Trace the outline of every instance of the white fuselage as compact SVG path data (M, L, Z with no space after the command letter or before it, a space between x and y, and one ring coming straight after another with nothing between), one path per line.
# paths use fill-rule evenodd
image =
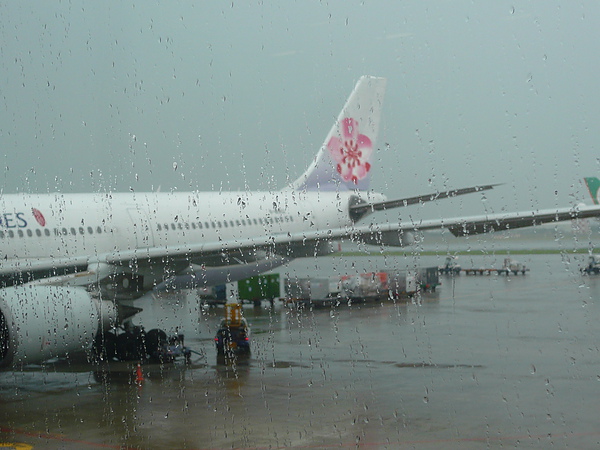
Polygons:
M322 192L295 192L291 191L263 192L234 192L140 193L5 195L0 199L0 253L3 260L42 258L61 258L137 249L175 246L184 244L223 241L234 241L253 237L327 228L336 228L352 224L347 211L351 193Z

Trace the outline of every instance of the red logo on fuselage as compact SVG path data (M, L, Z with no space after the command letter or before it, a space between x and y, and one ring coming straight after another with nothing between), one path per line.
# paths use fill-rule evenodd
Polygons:
M43 215L38 209L34 208L32 208L32 212L34 216L34 217L40 226L44 227L46 225L46 221Z

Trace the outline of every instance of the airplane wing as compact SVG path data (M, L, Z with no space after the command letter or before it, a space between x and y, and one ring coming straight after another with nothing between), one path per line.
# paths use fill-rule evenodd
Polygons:
M600 206L577 206L572 208L561 208L521 212L501 213L467 217L413 221L408 223L377 225L369 226L370 230L366 230L362 227L357 227L356 232L360 235L395 233L406 231L423 231L441 229L447 229L456 237L480 234L492 231L499 231L534 226L549 223L600 216Z
M395 223L358 225L350 227L331 229L324 229L298 234L276 234L246 241L224 242L209 244L205 244L198 247L191 246L186 249L176 248L168 249L169 257L185 254L192 258L197 254L217 251L226 252L232 250L246 249L248 251L259 248L273 248L293 244L313 245L316 241L329 241L347 237L371 237L383 234L424 231L428 230L447 229L456 237L532 226L555 222L600 216L600 206L578 206L571 208L561 208L520 212L492 214L477 216L415 221L411 220ZM146 252L146 257L153 258L157 249L153 249ZM121 254L114 254L112 258L119 258Z
M290 258L297 257L298 250L304 248L303 256L309 256L317 252L315 245L344 238L363 239L370 243L397 246L401 245L394 237L406 232L416 232L429 230L448 229L454 236L464 236L538 225L555 222L600 216L600 206L579 206L571 208L562 208L511 213L503 213L466 217L414 221L408 220L395 223L376 223L340 228L314 230L301 233L279 233L232 241L221 241L175 246L157 247L113 252L104 254L77 258L71 258L32 260L4 261L0 268L0 275L18 274L54 271L54 281L66 276L80 277L82 281L90 281L84 277L100 276L108 271L107 268L129 265L133 262L136 267L143 269L153 266L161 267L170 266L177 268L188 267L192 264L202 265L207 260L220 259L223 264L235 265L241 262L255 261L277 255ZM256 258L256 252L261 252L263 258Z
M346 237L371 240L375 239L379 243L392 246L397 246L394 239L384 239L390 236L397 236L405 232L412 232L447 229L454 235L458 237L485 233L487 232L513 229L569 220L581 219L600 216L600 206L578 206L571 208L561 208L520 212L500 213L477 216L415 221L411 220L394 223L358 225L351 227L307 232L297 236L274 235L268 238L268 246L303 243L314 246L314 242L326 240L334 240ZM252 245L262 245L255 241Z
M289 245L302 244L311 247L318 241L329 241L347 237L371 237L393 233L412 232L441 229L448 229L454 236L464 236L532 226L555 222L600 216L600 206L580 206L572 208L563 208L511 213L502 213L477 216L416 221L411 220L397 223L372 224L325 230L318 230L296 234L288 234L284 233L244 240L215 242L192 245L150 248L115 252L98 256L97 259L87 263L118 265L131 260L141 265L156 263L162 265L167 261L196 261L201 262L204 258L215 255L224 255L233 251L244 255L258 250L281 249Z

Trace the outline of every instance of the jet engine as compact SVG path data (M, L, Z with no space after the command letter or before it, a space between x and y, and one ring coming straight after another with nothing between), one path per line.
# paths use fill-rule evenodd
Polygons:
M0 368L36 363L55 357L63 356L71 352L87 350L101 327L109 328L116 320L116 308L112 302L94 300L85 289L77 287L26 285L0 289Z

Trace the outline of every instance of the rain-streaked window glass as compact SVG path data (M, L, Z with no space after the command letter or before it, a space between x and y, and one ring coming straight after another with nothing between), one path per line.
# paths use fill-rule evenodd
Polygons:
M0 447L255 448L598 447L597 396L599 375L600 191L598 60L600 4L588 1L537 3L473 2L153 2L109 2L5 2L0 8L0 144L3 150L0 235Z

